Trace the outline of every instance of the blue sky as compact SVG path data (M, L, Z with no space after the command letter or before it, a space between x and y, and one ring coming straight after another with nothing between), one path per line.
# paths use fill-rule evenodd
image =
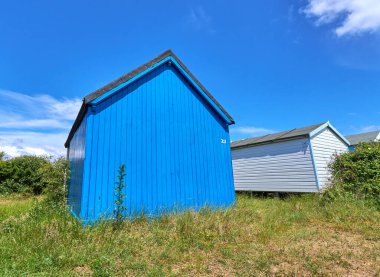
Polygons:
M167 49L172 49L236 120L236 125L230 129L233 140L312 124L330 120L333 125L344 134L380 129L380 5L378 0L330 0L270 1L241 1L234 3L227 1L3 1L0 11L0 133L0 149L14 156L25 153L42 154L64 154L63 143L76 116L82 97L152 58Z

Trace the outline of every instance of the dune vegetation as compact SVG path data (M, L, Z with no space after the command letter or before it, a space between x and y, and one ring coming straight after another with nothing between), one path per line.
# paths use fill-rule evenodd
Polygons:
M70 214L66 205L64 183L67 173L67 163L61 159L52 161L27 157L0 161L0 184L4 193L0 198L0 276L198 276L258 276L262 275L333 276L379 276L380 271L380 143L361 144L356 150L337 157L332 165L332 186L322 194L298 194L280 196L237 194L236 204L227 209L213 210L206 207L199 212L189 210L182 213L164 215L153 219L142 216L121 221L116 228L114 222L101 221L91 226L85 226Z
M144 217L124 221L120 227L115 230L112 223L103 222L90 227L85 227L80 223L63 207L58 206L52 207L43 198L8 196L0 199L0 276L50 276L54 275L69 276L108 276L143 275L154 276L181 275L244 276L276 274L283 275L337 275L356 274L362 276L373 276L380 273L380 212L365 200L350 201L342 199L327 203L317 195L290 196L285 199L243 195L238 195L236 205L226 210L212 211L206 208L198 213L189 211L181 214L164 216L151 220Z

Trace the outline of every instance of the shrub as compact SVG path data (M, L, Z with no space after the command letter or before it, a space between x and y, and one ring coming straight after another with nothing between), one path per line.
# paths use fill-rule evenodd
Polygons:
M67 181L69 174L69 164L67 160L63 158L58 158L58 159L51 161L47 164L40 168L41 177L41 183L44 188L44 192L47 196L46 200L51 203L56 204L64 204L67 196Z
M5 193L31 193L36 195L43 193L44 186L41 182L42 177L40 169L50 163L46 157L28 156L20 156L5 161L1 161L0 166L0 192Z
M23 191L23 189L22 185L16 182L12 179L8 178L9 179L5 179L0 185L0 195L6 195L11 194L15 192L19 192Z
M371 143L363 143L358 145L354 151L348 152L337 156L334 161L330 166L332 177L332 186L325 192L325 196L329 198L333 198L341 196L349 196L362 199L368 199L380 207L380 142L375 142Z
M23 193L28 193L36 195L46 193L48 201L61 202L66 196L65 184L68 174L68 162L63 158L59 158L54 160L46 157L28 156L22 156L4 160L0 159L0 194Z

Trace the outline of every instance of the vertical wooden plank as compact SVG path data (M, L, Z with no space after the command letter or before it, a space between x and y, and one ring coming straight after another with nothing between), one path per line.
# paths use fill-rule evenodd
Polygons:
M156 214L162 209L171 210L175 208L198 208L206 204L214 206L228 205L229 199L233 199L233 189L231 164L227 160L230 154L228 146L229 140L224 144L219 143L221 138L228 137L228 133L220 123L218 117L209 104L200 95L189 81L172 65L163 64L149 73L107 99L99 103L90 128L92 149L91 160L88 164L88 178L90 185L87 191L83 190L88 200L87 211L82 215L95 219L105 212L112 212L114 184L118 168L123 162L127 166L127 205L130 213L141 212ZM73 150L74 155L81 155Z
M82 133L85 138L85 144L83 145L84 157L83 174L82 179L83 177L82 191L83 189L82 198L80 218L87 218L88 205L89 199L88 199L90 187L91 165L91 156L92 142L93 142L92 138L89 134L93 128L93 115L86 115L81 124L86 124L86 128L90 131Z
M127 115L126 138L127 137L126 155L127 171L127 187L126 192L127 190L127 202L129 206L129 210L128 212L131 216L133 215L134 203L135 196L134 193L135 192L134 185L134 170L133 163L134 163L132 146L133 147L132 141L133 127L133 104L132 85L127 88L128 92L128 96L126 97L127 107L126 113Z

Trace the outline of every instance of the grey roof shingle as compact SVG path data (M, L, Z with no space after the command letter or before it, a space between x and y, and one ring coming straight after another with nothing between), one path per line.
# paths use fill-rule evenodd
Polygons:
M379 138L380 136L380 130L378 131L368 132L364 133L349 135L345 137L350 141L351 146L352 145L357 145L358 143L365 142L372 142Z
M231 148L236 148L253 145L260 144L275 142L290 139L309 136L310 133L321 126L325 124L325 122L323 123L317 124L304 127L300 128L292 129L290 130L262 136L254 137L246 139L235 141L231 143Z

